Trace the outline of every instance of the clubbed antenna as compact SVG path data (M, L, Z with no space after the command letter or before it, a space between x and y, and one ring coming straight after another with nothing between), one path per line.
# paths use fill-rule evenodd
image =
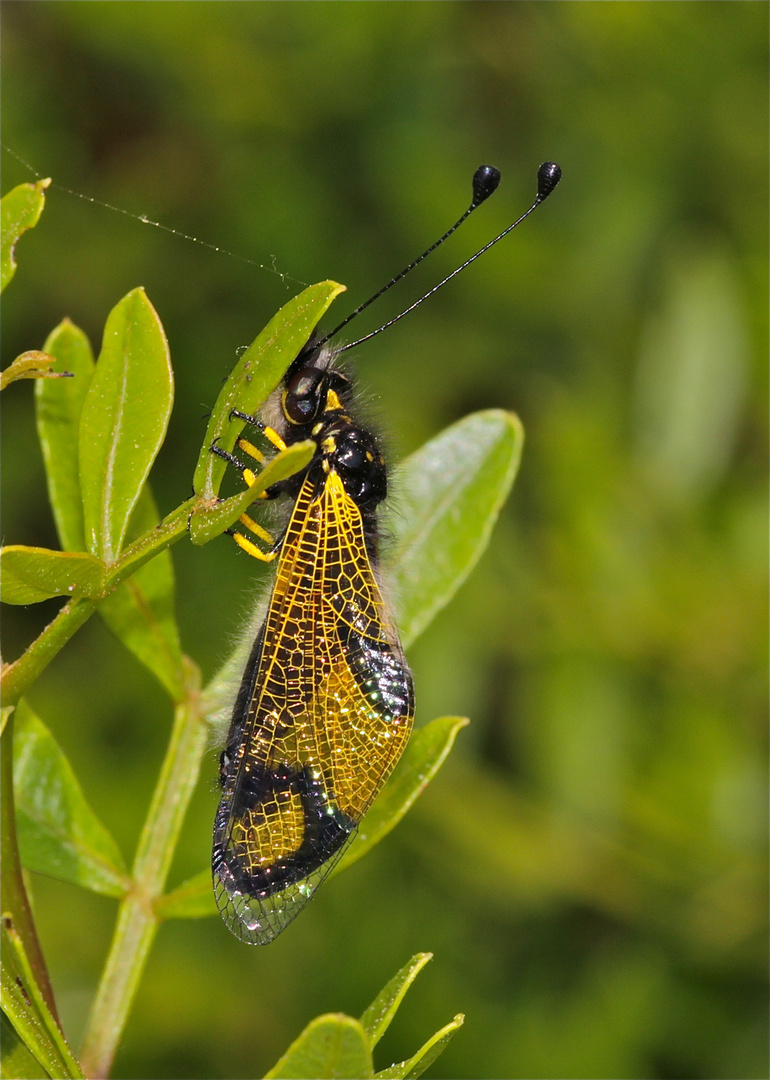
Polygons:
M323 344L336 335L347 324L410 272L459 228L472 212L494 192L500 183L501 173L493 166L480 166L474 174L472 182L473 197L470 205L454 225L433 244L376 293L357 308L317 344Z
M545 162L540 166L537 176L537 194L535 200L528 210L515 221L421 297L396 316L375 330L355 341L341 347L340 352L346 351L372 338L391 326L417 307L524 221L552 192L560 181L562 173L560 166L553 162ZM461 224L479 202L475 202L449 231L416 261L372 299L381 294L436 247ZM498 186L500 175L496 169L481 167L474 176L474 200L476 199L477 179L483 190L484 176L479 175L486 172L495 174L491 182L493 186L483 194L482 201ZM328 340L355 315L371 302L370 300L355 312L323 340Z

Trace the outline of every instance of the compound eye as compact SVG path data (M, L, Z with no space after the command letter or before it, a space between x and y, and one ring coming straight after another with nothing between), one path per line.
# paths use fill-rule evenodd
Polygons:
M314 420L320 410L321 402L321 395L319 391L323 378L323 372L313 368L304 368L294 373L287 386L283 404L284 411L290 422L297 424L303 424Z

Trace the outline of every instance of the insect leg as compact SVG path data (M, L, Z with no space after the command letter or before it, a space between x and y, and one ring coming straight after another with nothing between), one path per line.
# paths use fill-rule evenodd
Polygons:
M258 417L247 414L237 409L232 409L230 413L230 419L235 418L242 419L259 431L280 451L286 449L286 443L276 431L267 425Z
M253 487L257 479L257 474L233 454L217 445L216 439L208 449L219 458L223 458L236 468L241 474L249 487ZM265 462L265 455L260 453L258 449L243 438L238 443L239 447L252 457L261 462ZM257 499L266 499L270 498L264 490L261 495L256 496Z
M247 454L261 464L265 464L266 458L264 454L255 446L245 438L239 438L236 443L239 449L243 450Z
M224 459L237 468L242 474L247 471L250 471L235 455L225 450L217 445L218 437L209 449L210 452Z
M250 517L248 514L245 513L240 516L239 521L244 525L256 536L263 541L271 546L275 544L275 537L262 526Z
M264 552L253 542L240 532L233 530L227 530L228 534L232 536L236 543L248 554L257 559L264 562L270 562L274 560L278 554L278 550L271 548L268 552Z
M253 557L265 562L271 562L277 557L284 539L285 528L276 539L271 534L252 519L244 513L239 520L257 536L265 542L272 544L267 552L263 552L256 544L237 530L229 529L227 531L241 548Z
M244 513L239 520L259 539L271 546L269 552L264 552L251 540L240 532L230 529L226 530L235 540L240 547L253 557L266 562L272 561L276 556L280 544L276 545L276 541L273 535L256 522L248 515ZM256 480L256 474L233 454L216 445L216 440L210 448L211 452L222 458L239 469L249 487L253 486ZM246 439L238 440L238 446L261 463L265 461L264 455ZM271 498L267 491L262 493L258 498Z

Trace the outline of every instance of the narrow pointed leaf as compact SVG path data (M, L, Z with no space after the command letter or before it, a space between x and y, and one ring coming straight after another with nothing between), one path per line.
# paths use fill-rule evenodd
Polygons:
M51 1013L55 1014L56 1010L52 987L40 944L26 887L19 853L13 778L14 766L13 756L14 742L15 706L5 708L8 713L0 740L0 893L2 900L2 921L4 929L12 926L19 939L31 970L31 976Z
M80 1078L84 1076L57 1023L51 1013L37 984L20 936L15 929L11 918L4 912L0 929L0 994L3 1012L30 1053L43 1069L43 1075L58 1078Z
M94 363L91 347L86 335L66 318L48 335L44 349L55 357L54 372L71 371L72 379L40 380L35 385L36 418L38 435L43 453L49 497L61 546L66 551L85 551L82 501L79 477L78 444L81 410L93 375Z
M266 1075L265 1080L320 1080L350 1078L354 1080L366 1080L373 1076L373 1063L366 1035L359 1021L343 1014L328 1014L317 1017L309 1024L277 1063Z
M4 290L14 275L16 270L15 245L21 235L36 225L42 213L45 202L44 192L51 182L50 178L31 183L24 183L14 188L4 196L0 202L0 291Z
M87 553L67 553L20 545L11 545L0 550L0 564L2 571L0 579L0 597L4 603L20 605L36 603L57 596L98 598L103 592L106 567L102 561Z
M190 538L194 544L201 545L216 537L236 522L258 497L260 493L275 483L292 475L309 463L316 449L315 443L310 439L290 445L271 459L257 475L254 484L228 499L202 506L193 512L190 522Z
M466 717L441 717L414 731L401 760L371 808L364 818L355 837L332 872L332 877L357 861L389 833L404 816L441 767L452 747L458 732L470 722Z
M390 980L361 1017L360 1021L369 1038L370 1046L374 1046L386 1031L399 1007L407 991L419 973L432 958L433 953L418 953Z
M464 1014L457 1014L452 1021L435 1034L432 1038L428 1040L412 1058L376 1073L377 1080L415 1080L423 1074L440 1055L464 1022Z
M170 551L164 550L142 566L129 578L121 583L99 606L99 613L114 634L153 672L175 701L179 701L184 692L184 667L174 607L174 574ZM158 523L159 518L150 488L146 485L139 499L129 527L129 538L135 538L149 531Z
M216 497L227 463L209 451L214 442L225 450L231 451L245 422L229 417L234 408L251 416L257 411L280 381L287 368L306 343L318 322L336 296L346 288L331 280L311 286L288 302L273 318L241 357L225 384L212 411L194 475L193 486L196 493L208 498Z
M514 481L521 455L523 431L517 416L500 410L490 410L470 415L441 433L410 457L393 476L398 512L388 519L395 542L387 567L397 601L397 619L405 645L414 640L452 597L483 553L495 522Z
M16 800L18 842L23 865L28 869L77 884L103 894L114 896L124 896L128 881L122 858L116 844L89 806L69 763L46 726L22 702L16 714L14 738L14 789Z
M55 357L39 350L29 350L19 355L0 375L0 390L4 389L13 382L26 379L42 380L51 379L58 380L71 377L69 372L52 370L55 364Z
M0 1012L0 1046L2 1046L2 1056L0 1060L0 1077L4 1080L48 1080L49 1074L27 1047L4 1012Z
M108 563L114 561L122 547L130 517L164 437L173 401L173 379L167 342L159 319L142 288L129 293L109 314L105 330L102 349L82 409L79 438L79 466L84 515L85 538L88 550Z

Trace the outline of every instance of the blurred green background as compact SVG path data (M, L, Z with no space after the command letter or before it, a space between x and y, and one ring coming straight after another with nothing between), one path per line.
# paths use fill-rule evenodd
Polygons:
M3 5L3 142L58 184L194 235L269 267L263 270L51 189L41 224L18 244L20 269L5 299L4 365L69 315L98 345L107 311L132 287L144 285L168 332L178 389L169 435L151 477L162 513L186 498L209 407L238 352L302 283L332 277L350 286L331 314L330 327L445 230L468 203L472 170L489 161L503 171L502 188L439 253L356 324L361 334L397 311L530 205L540 161L560 161L565 178L550 202L526 225L408 319L360 350L357 366L365 405L396 462L450 422L479 407L502 406L520 413L527 437L521 474L488 553L456 599L412 650L420 723L447 711L472 717L444 771L405 822L374 854L325 888L288 932L266 950L241 946L215 918L162 927L115 1067L116 1077L260 1077L312 1016L329 1010L359 1014L389 977L417 950L436 952L378 1051L378 1068L404 1057L459 1010L468 1022L429 1074L438 1077L767 1077L766 613L767 79L768 6L763 3L245 3L32 2ZM68 753L92 803L130 858L169 731L170 709L161 688L95 619L59 655L29 698ZM198 550L184 541L173 549L184 647L209 676L227 653L261 571L224 538ZM38 877L33 892L62 1014L76 1042L112 931L114 902ZM4 394L4 542L56 546L28 385L20 383ZM200 870L208 860L217 763L209 755L170 884ZM55 604L5 611L6 654L15 658L57 609ZM8 153L3 153L3 190L34 177Z

